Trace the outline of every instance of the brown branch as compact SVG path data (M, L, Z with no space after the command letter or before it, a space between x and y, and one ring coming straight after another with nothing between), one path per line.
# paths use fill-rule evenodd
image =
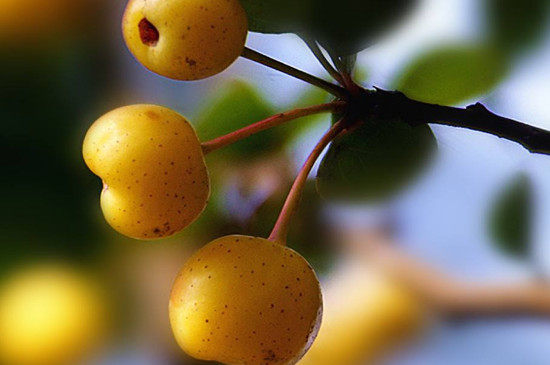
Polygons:
M514 120L497 115L488 110L485 106L479 103L463 108L443 106L412 100L400 92L377 89L373 91L367 91L362 102L367 113L384 117L398 116L407 123L411 125L416 125L428 123L445 125L475 130L492 134L518 143L533 153L550 154L550 131L539 128Z
M445 315L453 317L529 315L550 317L550 286L546 283L535 280L525 280L516 282L484 283L461 280L405 252L399 248L393 238L383 231L372 230L347 242L347 246L356 257L363 257L366 263L373 266L409 290L420 299L429 307Z
M408 255L389 245L378 250L383 252L371 253L373 261L383 270L415 293L424 300L427 305L445 315L454 317L531 315L536 316L550 316L550 287L546 284L541 282L526 280L522 282L508 283L504 282L496 283L486 283L470 282L458 279L413 257Z

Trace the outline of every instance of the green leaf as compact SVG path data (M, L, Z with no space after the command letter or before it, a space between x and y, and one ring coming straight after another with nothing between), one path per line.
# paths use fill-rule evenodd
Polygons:
M301 30L306 22L307 14L309 13L311 0L240 0L247 13L249 21L249 30L254 32L267 33L280 33L297 32Z
M512 53L524 51L538 43L543 37L547 28L550 14L550 1L546 0L485 0L486 12L489 29L489 34L492 41L501 49Z
M243 81L232 81L220 89L205 105L197 120L197 132L201 141L206 141L227 134L273 115L275 111L273 107L260 93L255 87ZM215 153L219 155L240 158L248 158L270 152L281 147L285 137L280 129L275 128L250 137L225 148L221 151Z
M395 194L420 173L429 161L436 144L435 138L429 126L425 125L413 127L399 120L369 120L354 130L338 137L334 140L320 165L317 177L317 187L320 194L328 199L351 202L360 200L365 201L378 201L389 197Z
M337 1L327 0L315 0L311 14L309 28L315 38L327 49L339 56L349 55L357 52L365 48L372 43L375 39L395 25L416 5L417 0L341 0Z
M531 228L533 209L533 193L531 184L529 179L525 174L520 174L508 184L500 194L492 210L490 218L490 230L493 238L498 247L504 252L510 255L518 257L526 257L529 253L531 242Z
M341 0L337 2L326 0L240 0L249 17L249 30L264 33L308 33L337 55L347 55L355 53L365 48L377 37L397 23L417 2L417 0Z
M455 45L436 49L422 55L408 66L395 84L397 89L403 92L409 97L416 100L443 105L456 104L490 91L506 76L508 69L507 59L502 56L498 51L492 48L476 45Z

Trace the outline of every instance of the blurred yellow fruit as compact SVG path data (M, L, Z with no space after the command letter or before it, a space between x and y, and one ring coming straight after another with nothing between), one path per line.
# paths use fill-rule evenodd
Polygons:
M8 365L74 365L97 346L101 339L105 328L105 304L103 294L88 277L72 269L59 265L47 265L28 268L12 276L0 288L0 363Z
M213 360L233 365L252 364L286 365L294 364L310 346L317 333L322 311L322 301L319 283L312 269L301 255L290 249L265 239L235 235L217 239L196 252L184 266L174 283L169 306L172 328L177 341L184 351L194 357L205 360Z
M66 29L67 26L78 24L78 19L84 15L86 7L91 2L88 0L0 0L0 41L17 42L25 42L31 40L35 40L50 36Z
M167 108L154 105L133 105L116 109L99 118L90 128L84 140L83 149L84 160L90 169L104 181L104 188L101 195L101 207L106 220L114 229L127 236L140 239L154 239L167 237L178 232L193 222L204 211L210 192L209 179L200 143L193 128L184 117Z
M396 347L403 341L418 333L423 322L423 311L419 300L405 289L392 282L381 274L367 267L364 262L354 263L349 261L323 285L324 301L324 312L323 321L317 338L311 348L298 365L361 365L375 363L384 352Z
M161 75L178 80L193 80L202 79L220 73L232 64L239 56L243 50L248 30L247 16L239 0L130 0L125 11L122 26L126 44L135 57L147 68Z

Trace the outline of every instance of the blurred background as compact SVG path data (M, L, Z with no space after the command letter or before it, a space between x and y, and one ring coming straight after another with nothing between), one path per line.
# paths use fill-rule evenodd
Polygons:
M207 157L212 183L212 200L202 217L183 233L163 241L148 242L131 240L114 232L102 218L99 203L101 181L86 168L80 153L85 132L95 119L117 106L145 102L169 106L189 118L204 141L284 110L327 101L328 95L294 79L241 59L220 75L199 82L174 82L151 73L136 62L125 47L119 27L125 0L0 0L0 100L2 177L0 184L0 346L5 365L154 365L199 364L183 355L173 340L168 321L167 307L171 283L188 256L197 248L220 235L235 233L262 235L268 234L299 167L330 121L330 116L313 117L260 135ZM291 230L290 245L310 260L325 286L326 320L343 341L335 344L323 337L326 364L459 365L550 364L550 321L543 317L463 318L453 321L423 308L421 316L403 293L380 294L377 274L364 274L364 265L348 259L349 242L380 227L391 227L391 240L403 251L427 265L466 282L512 283L548 278L550 264L550 157L528 153L520 145L481 133L433 125L439 148L428 167L407 188L383 202L347 205L324 202L316 193L313 179L308 186ZM358 57L356 77L365 86L402 90L415 99L459 105L480 101L494 112L550 130L550 1L423 0L407 20ZM519 173L528 178L531 198L527 253L517 256L502 249L491 233L491 218L496 202ZM250 33L247 45L318 76L327 77L300 39L292 35L263 35ZM63 344L67 354L55 354L44 338ZM46 316L31 317L36 303L51 309ZM340 361L340 351L355 352L348 362ZM356 337L361 341L346 350L344 343ZM52 352L53 363L38 362ZM342 312L353 313L352 319L337 317ZM384 331L383 339L369 340ZM411 319L422 316L422 326ZM392 309L396 303L409 309ZM373 317L384 318L372 325Z

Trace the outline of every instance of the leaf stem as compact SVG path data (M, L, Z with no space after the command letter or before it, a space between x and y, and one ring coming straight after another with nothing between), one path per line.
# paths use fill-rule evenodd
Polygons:
M320 140L311 152L295 180L289 193L275 225L268 239L282 245L286 245L287 238L291 219L298 206L307 179L315 163L323 151L332 140L344 129L345 123L345 118L343 118L331 127Z
M322 51L317 42L303 35L302 38L305 43L326 71L338 82L342 85L345 85L342 77L339 72L335 69L324 55Z
M251 49L245 47L240 57L242 57L279 71L323 89L332 94L342 99L347 98L348 95L345 89L341 87L321 79L276 60Z
M337 101L335 102L327 103L304 108L300 108L277 114L261 121L255 123L248 126L225 135L203 143L201 145L205 155L246 138L260 132L283 124L296 119L312 115L328 112L333 112L341 110L345 107L347 103L343 101Z

